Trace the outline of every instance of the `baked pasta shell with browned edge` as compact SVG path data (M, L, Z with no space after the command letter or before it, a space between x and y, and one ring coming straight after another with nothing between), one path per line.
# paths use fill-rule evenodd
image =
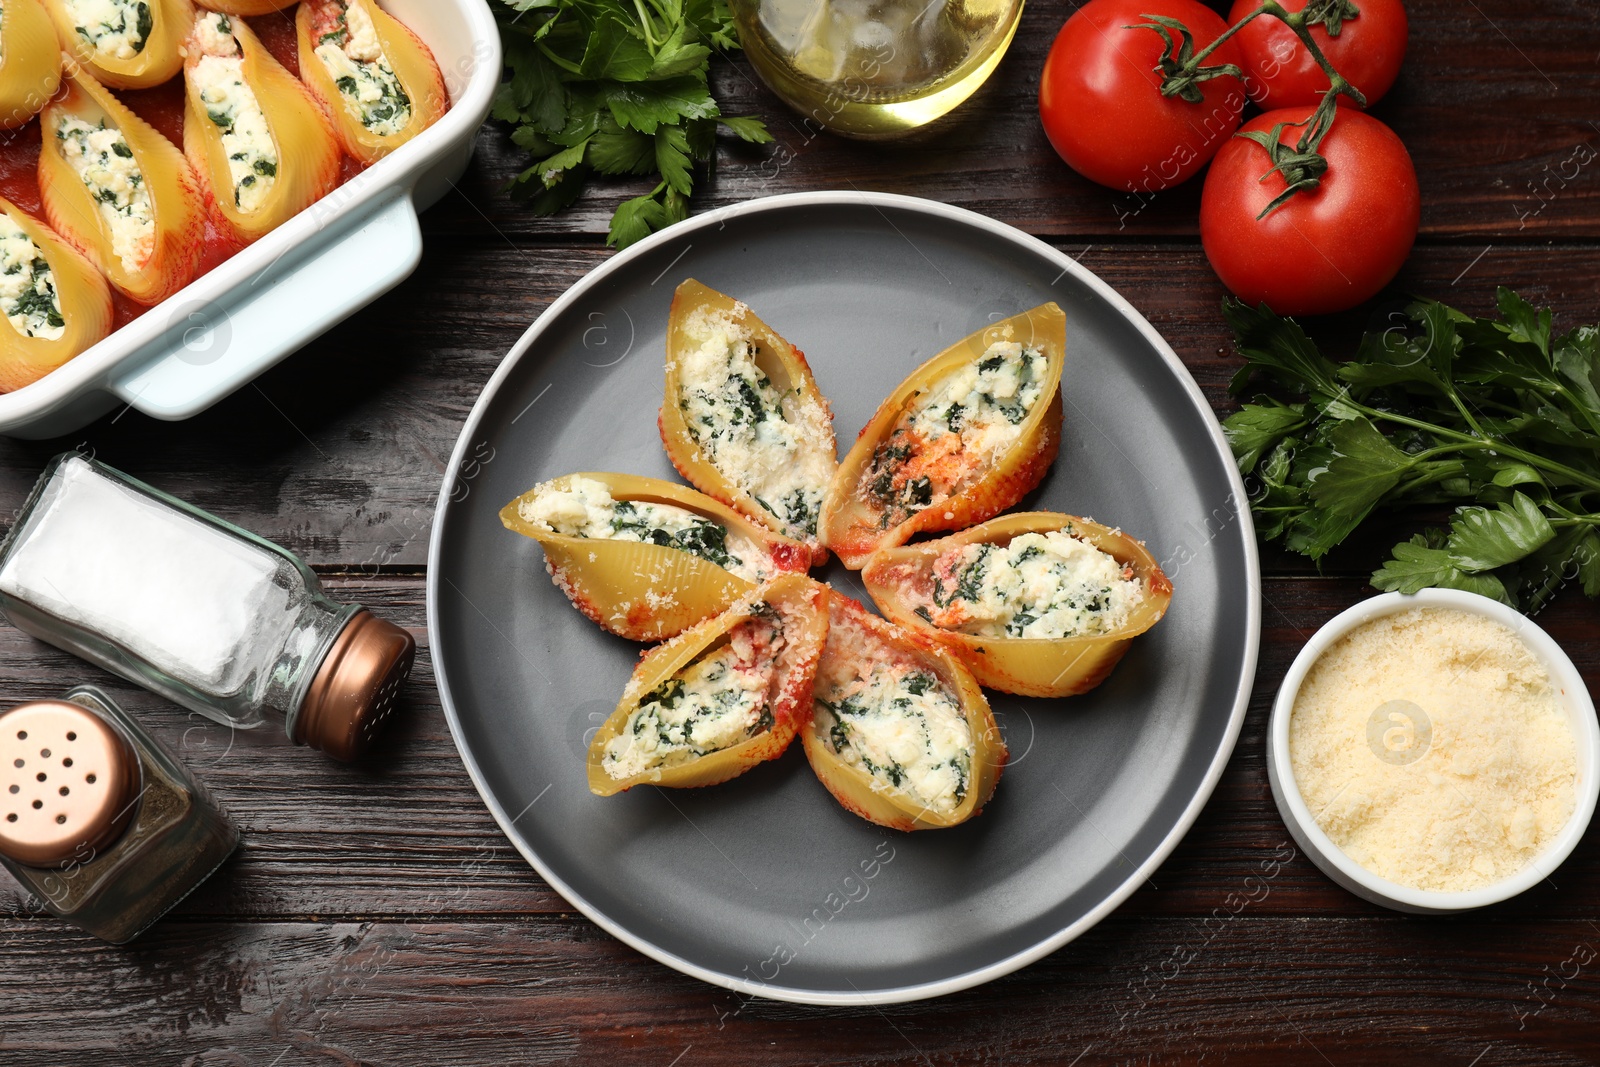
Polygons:
M637 666L615 711L595 735L588 752L587 771L591 792L607 797L641 784L680 788L708 786L724 782L784 753L800 728L811 720L814 677L827 634L829 620L826 588L800 574L783 574L743 598L725 612L698 625L646 653ZM648 768L625 777L613 777L604 765L607 746L627 728L629 718L645 699L718 645L734 628L750 619L759 605L772 607L780 620L784 644L775 657L775 669L768 691L771 726L740 743L669 766Z
M0 322L0 392L9 392L31 384L104 338L111 331L113 311L109 286L94 265L42 223L0 197L0 209L27 235L47 264L63 321L61 337L27 336L8 319Z
M449 109L449 98L443 76L429 48L414 32L370 0L305 0L295 13L301 78L328 118L344 151L364 164L374 164L433 125ZM334 76L315 52L323 35L318 32L319 20L345 8L360 6L370 19L383 55L409 99L412 114L404 127L392 133L375 132L363 122L357 109L339 89Z
M178 74L183 64L182 45L189 33L194 17L192 0L146 0L151 20L150 30L139 49L131 56L123 57L99 49L78 27L75 15L66 0L44 0L54 22L61 49L103 85L122 90L151 88L163 84Z
M813 551L813 566L826 562L828 551L821 543L815 523L805 530L772 511L719 466L703 447L684 413L687 392L682 373L685 353L694 345L688 329L698 312L725 313L736 326L748 332L756 351L754 362L785 400L785 420L797 424L801 442L810 441L825 458L829 478L837 468L837 447L829 403L819 390L804 354L772 329L744 303L689 278L678 286L671 305L666 345L664 398L657 423L667 455L678 472L696 488L783 535L808 543ZM815 487L819 496L826 492L826 482Z
M982 685L1004 692L1035 697L1063 697L1084 693L1103 682L1136 637L1153 627L1166 613L1174 588L1146 546L1123 532L1086 519L1059 513L1035 512L1006 515L948 537L884 550L871 557L861 575L872 599L886 617L945 645L972 671ZM916 613L917 603L928 600L933 587L935 562L947 552L976 543L1004 545L1024 533L1046 533L1065 530L1132 569L1143 586L1143 595L1122 627L1103 635L1057 638L1021 638L974 635L935 626Z
M242 79L253 92L267 124L276 152L276 169L270 190L260 204L248 212L240 208L222 128L211 119L194 73L203 56L193 37L186 46L185 85L184 150L210 202L241 243L256 241L335 189L339 181L341 152L325 114L300 81L279 64L242 19L232 18L229 31L240 47Z
M153 306L192 282L199 268L205 217L204 201L195 175L181 151L80 68L69 62L65 71L65 90L40 113L43 132L38 174L43 209L52 227L99 268L118 291L140 304ZM120 129L150 198L154 225L153 244L141 263L131 267L115 252L112 234L95 197L65 157L57 131L66 116L73 116L93 127L103 120Z
M722 612L755 589L756 584L688 551L659 544L573 536L556 532L524 519L520 507L547 490L566 490L576 478L603 483L613 499L670 505L685 509L744 536L764 547L774 573L807 571L811 555L806 545L777 535L709 497L688 488L653 478L612 473L580 472L543 482L506 505L499 514L505 527L539 542L552 580L582 613L609 632L634 641L653 642L668 639Z
M25 124L38 114L59 89L62 66L62 55L53 18L40 0L6 0L0 8L0 129L13 129Z
M959 704L972 738L970 773L965 796L951 813L936 811L839 756L827 740L816 712L800 733L809 763L820 781L844 808L874 824L905 831L947 828L964 822L981 812L994 793L1009 753L977 680L946 648L924 635L869 613L860 603L830 590L828 641L815 679L814 704L820 707L823 701L835 702L846 681L871 665L895 656L934 676Z
M1065 315L1053 301L989 326L945 350L916 369L884 401L839 466L824 501L821 518L822 540L850 569L860 569L874 551L906 543L916 533L960 529L984 521L1014 505L1042 480L1059 449L1062 412L1060 384L1065 352ZM905 419L909 421L925 400L962 367L979 362L992 344L1009 341L1038 348L1048 363L1039 399L1022 420L1018 437L1005 449L982 464L977 478L962 477L957 491L914 512L899 522L889 522L893 512L873 499L868 489L875 454Z

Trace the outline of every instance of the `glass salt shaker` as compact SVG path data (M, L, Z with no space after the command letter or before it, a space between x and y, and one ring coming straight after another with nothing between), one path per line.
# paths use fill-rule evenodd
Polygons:
M132 940L209 877L236 848L239 831L171 755L101 691L83 685L59 699L21 704L0 716L0 862L51 912L93 935L118 944Z
M51 461L0 549L0 610L17 627L226 725L250 730L280 719L289 738L347 761L366 751L386 717L414 660L415 644L409 633L356 605L341 605L324 596L315 573L288 551L80 454L67 452Z

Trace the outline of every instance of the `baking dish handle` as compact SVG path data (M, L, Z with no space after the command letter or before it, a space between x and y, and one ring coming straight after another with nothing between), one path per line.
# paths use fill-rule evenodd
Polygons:
M340 221L344 232L321 240L310 254L286 255L218 303L198 302L175 309L170 327L156 348L161 355L109 381L106 388L128 405L156 419L181 421L206 409L405 279L420 262L422 241L416 210L409 191L401 190Z

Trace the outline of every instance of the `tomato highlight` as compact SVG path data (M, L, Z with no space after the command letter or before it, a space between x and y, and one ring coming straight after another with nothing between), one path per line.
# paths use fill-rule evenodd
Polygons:
M1173 51L1159 33L1147 26L1149 15L1179 20L1191 33L1195 52L1220 37L1228 27L1217 14L1194 0L1090 0L1067 20L1055 40L1042 71L1039 104L1041 120L1049 141L1067 165L1091 180L1118 190L1152 193L1176 186L1194 176L1218 151L1239 126L1246 98L1241 80L1228 74L1196 83L1203 100L1197 103L1161 93L1160 61ZM1234 41L1227 41L1212 54L1208 63L1242 65L1242 55Z
M1356 0L1357 16L1340 21L1337 37L1320 23L1312 23L1308 30L1330 64L1365 96L1369 107L1390 90L1399 73L1407 46L1408 22L1401 0ZM1316 104L1330 88L1330 80L1295 33L1277 17L1256 17L1238 31L1234 39L1242 50L1250 99L1264 110ZM1235 0L1228 17L1234 25L1260 8L1259 0ZM1277 0L1288 13L1301 12L1311 0ZM1341 107L1354 103L1347 97L1340 100Z
M1216 156L1203 187L1200 214L1201 239L1209 261L1227 288L1250 305L1263 302L1282 315L1313 315L1346 310L1374 296L1395 277L1412 247L1420 222L1420 193L1414 165L1399 137L1380 121L1354 109L1341 109L1318 149L1328 165L1314 187L1302 188L1262 218L1258 218L1288 187L1261 144L1236 136ZM1246 123L1241 132L1270 132L1281 123L1309 122L1314 108L1300 107L1268 112ZM1279 133L1278 142L1293 145L1304 131L1300 125L1286 125Z

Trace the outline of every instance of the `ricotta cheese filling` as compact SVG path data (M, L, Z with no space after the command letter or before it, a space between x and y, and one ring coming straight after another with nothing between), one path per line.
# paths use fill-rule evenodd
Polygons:
M1043 351L1014 342L998 342L988 347L980 359L962 367L935 384L877 447L863 477L863 488L867 499L882 509L880 527L887 528L964 490L984 474L997 457L1021 437L1022 424L1042 397L1048 363Z
M52 272L41 250L18 223L8 215L0 212L0 311L22 337L56 340L64 335L65 323Z
M967 795L975 749L973 735L957 697L921 664L835 612L817 682L813 726L829 750L847 764L867 772L879 791L897 793L928 810L951 815Z
M153 28L153 15L150 3L145 0L63 0L67 11L73 20L76 33L94 49L97 57L121 60L131 60L143 51Z
M113 253L128 272L138 271L148 262L155 245L155 221L152 200L132 150L121 130L102 119L94 126L71 114L62 114L55 131L60 152L96 202L99 213L111 239Z
M622 731L606 745L601 766L615 780L631 778L652 769L673 767L734 746L770 730L774 721L772 708L778 661L785 644L780 617L770 605L757 603L754 615L729 629L725 640L650 692L630 714Z
M576 537L651 543L691 553L757 585L776 574L761 544L682 507L645 501L614 500L604 484L592 479L574 478L567 490L543 489L534 497L519 505L519 513L525 521L556 533Z
M1070 525L1066 530L1018 535L1006 545L975 543L947 551L935 559L930 596L913 610L933 625L978 636L1052 639L1103 635L1121 629L1145 594L1133 568L1072 535Z
M256 94L243 77L241 48L233 33L232 21L224 14L207 12L197 19L194 40L203 53L189 75L211 122L221 130L221 140L226 154L234 206L246 215L259 210L276 182L279 161L276 142Z
M690 433L709 463L777 519L786 535L802 540L815 538L821 502L833 472L834 450L825 414L804 399L798 388L782 391L758 365L759 348L752 334L726 312L701 308L683 326L692 343L682 355L677 367L681 389L678 401Z
M361 5L336 2L323 6L318 15L318 43L314 50L338 89L348 111L358 119L367 130L384 137L396 135L410 124L412 113L411 101L384 52L371 17Z

